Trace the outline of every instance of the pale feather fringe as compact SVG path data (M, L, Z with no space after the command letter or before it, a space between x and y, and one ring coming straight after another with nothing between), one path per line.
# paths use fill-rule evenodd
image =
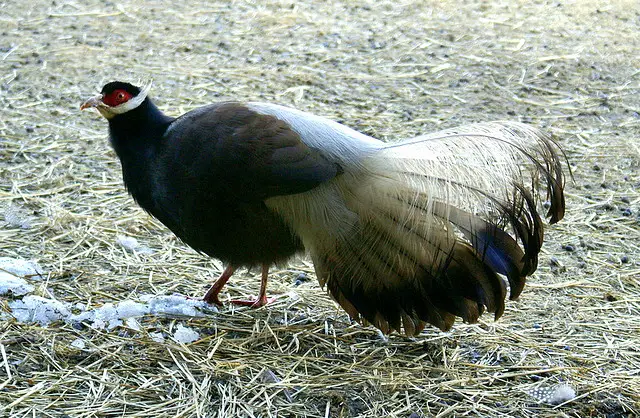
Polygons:
M340 250L340 242L352 241L354 235L362 237L361 245L385 249L385 241L392 239L423 264L436 270L446 257L448 250L460 236L442 214L433 215L434 202L453 206L495 223L503 213L495 200L511 206L518 199L515 185L523 185L530 189L538 183L539 169L549 157L547 139L540 131L523 124L508 122L492 122L472 125L423 136L388 146L362 161L363 170L346 167L343 175L308 192L293 196L281 196L269 199L267 205L281 214L301 237L307 249L312 253L334 253L346 263L352 262ZM360 231L360 220L376 220L383 230L383 233ZM395 267L401 269L408 262L398 255ZM390 221L389 214L397 221ZM361 276L355 270L353 276Z
M513 122L491 122L466 126L416 138L389 146L369 159L366 165L380 187L370 187L371 195L367 200L365 193L359 193L362 206L379 205L383 194L407 200L407 194L412 194L415 205L405 209L404 219L410 219L432 213L433 202L441 202L474 214L488 220L497 220L502 213L495 200L512 205L518 194L514 185L521 185L535 196L539 190L540 168L545 168L551 156L549 147L555 144L540 131L527 125ZM436 217L429 217L429 221L422 221L422 233L429 234L434 226L442 228L442 220ZM423 209L417 211L416 206Z

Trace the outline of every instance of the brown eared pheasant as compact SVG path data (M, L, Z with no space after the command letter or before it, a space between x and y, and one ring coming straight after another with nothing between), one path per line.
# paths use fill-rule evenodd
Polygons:
M447 331L458 317L472 324L486 309L497 318L503 314L507 289L511 299L519 297L527 277L535 271L543 239L539 194L544 194L550 224L561 220L564 214L564 155L553 139L531 126L514 122L493 122L468 125L393 143L385 143L330 120L275 104L245 102L223 102L201 107L176 118L161 113L148 96L149 89L122 82L109 82L96 97L85 100L80 109L95 108L107 119L111 143L121 162L125 186L136 202L195 250L224 261L226 269L203 298L210 303L220 303L218 295L235 270L241 267L262 266L262 283L258 300L238 302L258 307L267 304L266 291L269 267L306 251L312 258L319 282L353 319L376 326L385 333L395 330L412 336L430 324Z

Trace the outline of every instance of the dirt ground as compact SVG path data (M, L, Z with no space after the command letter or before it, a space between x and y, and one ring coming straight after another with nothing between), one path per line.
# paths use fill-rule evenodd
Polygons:
M503 1L499 2L415 1L122 1L8 0L0 13L0 211L0 255L39 261L46 277L31 279L37 295L92 307L149 294L201 295L223 266L193 252L136 206L122 186L119 164L107 141L106 123L97 114L78 111L79 104L110 80L155 80L151 95L168 114L177 115L198 106L228 98L277 102L329 117L375 137L392 141L470 122L504 119L528 122L556 134L569 159L574 179L568 183L567 219L548 229L539 268L518 301L509 302L504 316L497 322L486 316L477 326L458 323L450 333L428 328L415 340L394 335L385 340L373 329L353 324L316 284L311 264L304 258L273 272L269 291L280 299L268 308L253 311L226 306L210 318L143 318L140 332L124 326L109 331L60 322L47 326L19 323L7 316L0 323L0 416L15 417L383 417L475 416L494 417L632 417L640 408L640 10L636 1ZM528 392L565 382L577 391L577 398L559 406L540 403ZM258 272L242 272L229 283L224 298L255 295L259 285ZM116 242L119 235L132 236L155 251L151 254L128 253ZM197 330L202 338L188 345L169 338L180 323ZM165 343L154 342L149 333L165 333ZM0 301L0 312L8 313L10 297ZM82 350L70 344L77 338L87 343ZM311 279L300 285L301 272Z

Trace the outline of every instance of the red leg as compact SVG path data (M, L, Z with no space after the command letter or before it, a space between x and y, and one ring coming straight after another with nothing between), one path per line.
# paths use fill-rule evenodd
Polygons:
M262 272L260 293L257 300L232 300L231 303L243 306L249 306L253 308L261 307L273 301L273 299L268 299L266 296L266 290L267 286L268 278L269 265L263 263L262 268Z
M206 302L210 304L214 303L218 305L222 305L222 303L219 299L218 295L224 286L236 270L234 266L228 265L222 274L210 288L205 295L203 299Z

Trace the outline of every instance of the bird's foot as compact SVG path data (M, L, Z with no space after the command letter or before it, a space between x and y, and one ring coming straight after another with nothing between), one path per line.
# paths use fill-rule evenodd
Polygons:
M220 300L218 296L218 292L214 292L210 291L213 289L210 289L205 295L202 300L210 304L214 304L220 306L224 305L223 304Z
M275 301L275 298L268 298L265 296L266 297L262 297L255 300L231 300L231 303L242 306L248 306L252 308L258 308L266 305Z
M210 304L215 304L221 306L223 305L218 296L224 286L233 274L236 268L232 265L228 265L223 272L216 282L211 286L203 298L204 301Z

